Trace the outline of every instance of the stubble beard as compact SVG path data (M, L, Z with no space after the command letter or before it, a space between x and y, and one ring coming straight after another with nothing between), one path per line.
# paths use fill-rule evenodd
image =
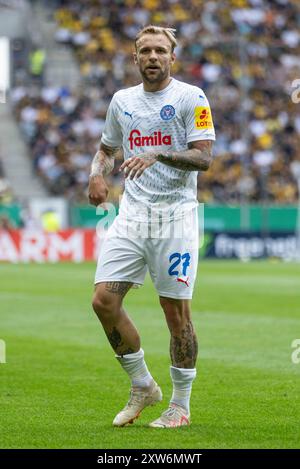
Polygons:
M157 75L152 77L148 75L147 74L146 70L142 70L140 67L140 72L144 81L150 84L156 83L160 83L164 81L168 76L168 69L162 70L161 69Z

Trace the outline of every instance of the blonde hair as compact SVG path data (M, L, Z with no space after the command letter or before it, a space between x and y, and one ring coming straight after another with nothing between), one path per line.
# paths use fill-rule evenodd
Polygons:
M176 30L177 29L160 27L161 26L148 25L138 32L135 39L135 47L137 50L137 42L141 37L142 35L147 34L164 34L169 40L171 44L171 51L173 52L175 47L177 46L177 41L175 36Z

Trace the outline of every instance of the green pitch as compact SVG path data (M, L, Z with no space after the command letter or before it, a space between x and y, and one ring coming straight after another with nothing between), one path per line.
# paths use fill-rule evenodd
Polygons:
M179 429L149 429L146 424L156 418L166 407L171 394L168 351L169 343L168 331L154 290L148 279L143 288L129 292L125 305L138 326L149 367L164 392L164 401L155 407L146 409L133 426L121 429L111 427L113 418L126 402L129 394L129 381L116 361L90 305L94 268L93 264L75 265L0 265L0 338L6 342L6 364L0 364L0 448L295 448L300 447L300 365L292 362L292 341L300 336L300 265L266 262L241 263L227 262L201 262L193 305L193 315L199 340L198 377L194 384L192 399L192 426Z

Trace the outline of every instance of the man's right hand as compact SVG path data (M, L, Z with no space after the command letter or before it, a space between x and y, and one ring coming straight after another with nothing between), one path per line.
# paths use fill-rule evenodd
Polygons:
M89 180L88 195L89 200L90 204L97 206L105 202L108 194L108 188L103 176L97 175L93 176L90 176Z

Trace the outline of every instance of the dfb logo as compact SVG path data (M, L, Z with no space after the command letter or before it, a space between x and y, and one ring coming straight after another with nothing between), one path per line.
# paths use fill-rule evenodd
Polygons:
M291 359L294 364L299 364L300 362L300 339L296 339L292 341L291 347L296 349L292 352Z
M2 364L6 363L6 346L5 341L0 339L0 365L2 362Z

